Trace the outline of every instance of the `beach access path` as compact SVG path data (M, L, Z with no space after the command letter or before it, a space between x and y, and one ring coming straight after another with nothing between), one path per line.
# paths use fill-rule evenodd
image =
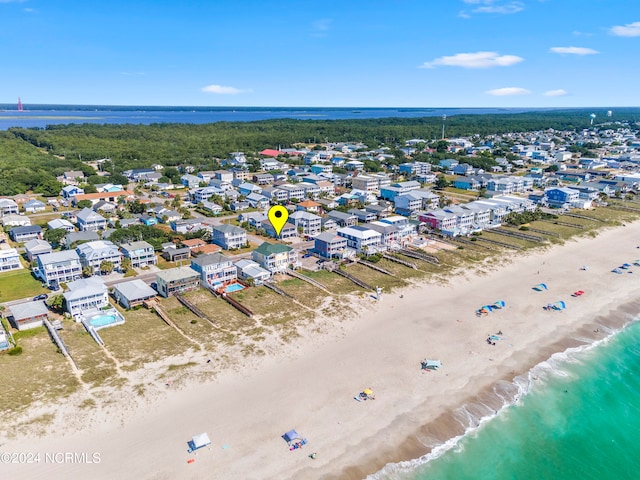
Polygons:
M429 447L455 434L462 426L455 410L481 396L486 404L496 403L495 391L507 391L511 380L557 351L606 335L606 313L634 299L640 286L640 267L632 274L614 275L610 269L639 257L640 221L625 226L600 232L596 238L583 238L533 253L508 255L504 261L483 265L484 274L471 270L452 278L448 284L425 284L384 294L379 302L368 299L355 301L363 314L355 319L325 319L334 326L330 334L311 333L283 347L279 354L259 359L248 358L246 368L225 372L209 383L194 382L180 389L170 390L118 419L101 411L88 412L100 420L85 431L67 431L56 422L43 437L22 436L1 442L2 452L41 452L40 463L1 465L7 477L54 480L73 478L197 479L201 478L236 479L362 478L392 461L407 460L427 452ZM67 461L59 463L44 463L44 452L99 453L100 462ZM280 435L294 428L308 439L308 445L290 452ZM187 441L201 432L207 432L213 445L187 455ZM506 307L481 317L474 316L480 306L504 299ZM435 372L421 373L420 362L425 357L441 360L444 365ZM376 392L376 401L354 402L353 395L367 386ZM563 313L543 311L543 305L563 299L568 305ZM504 338L494 346L486 344L486 337L501 330ZM537 293L531 287L546 282L549 290ZM579 289L587 292L579 298L571 298L571 293ZM62 404L69 415L84 414ZM317 451L316 460L307 456Z

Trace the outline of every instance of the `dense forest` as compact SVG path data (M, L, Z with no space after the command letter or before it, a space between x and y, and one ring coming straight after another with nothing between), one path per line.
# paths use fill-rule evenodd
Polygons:
M318 121L282 119L251 122L221 122L201 125L187 124L118 125L114 124L97 125L91 124L52 125L45 128L12 128L0 134L0 170L4 181L0 183L0 195L11 195L31 190L46 196L56 195L62 186L54 178L67 170L83 170L87 176L93 173L93 169L82 162L104 158L112 159L106 167L119 180L121 171L158 163L168 166L191 164L203 168L217 168L217 158L226 158L231 151L257 152L265 148L288 147L298 143L343 142L362 142L372 149L382 145L394 147L411 138L435 140L441 136L442 122L441 117L424 117ZM576 109L499 115L459 115L446 118L446 133L448 137L495 134L539 130L551 128L558 130L579 130L589 127L589 115L593 110ZM615 115L618 122L640 122L640 109L616 109ZM599 118L606 117L605 112L597 111Z

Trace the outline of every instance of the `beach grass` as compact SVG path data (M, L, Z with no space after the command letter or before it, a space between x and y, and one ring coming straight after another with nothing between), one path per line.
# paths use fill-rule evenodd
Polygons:
M16 343L23 347L22 354L17 356L0 355L0 385L2 385L2 402L0 402L0 412L3 417L20 414L25 412L36 403L51 404L61 401L78 390L80 384L67 359L58 351L44 328L35 329L35 334L19 336ZM0 429L4 428L4 421Z
M218 325L222 332L232 332L233 336L225 339L225 342L234 342L233 337L242 334L247 330L255 327L255 320L245 315L220 298L216 297L206 290L199 289L185 294L184 296L206 315Z
M193 344L165 323L153 312L143 308L135 310L125 311L117 307L126 319L125 323L111 328L102 329L99 333L109 351L118 361L123 371L129 371L144 367L144 364L161 360L165 358L186 353L189 349L193 348Z
M174 297L170 297L161 300L162 306L171 319L182 332L190 338L204 346L209 351L215 350L219 342L224 341L226 338L220 327L213 326L211 322L204 318L200 318L183 305ZM202 312L215 322L215 319L210 317L205 311ZM207 292L202 292L208 294Z
M4 302L38 295L44 293L49 293L47 289L42 287L42 283L34 278L30 270L24 269L0 274L0 298Z
M326 292L311 284L297 278L283 277L278 283L278 287L294 297L299 302L306 306L314 309L320 306L327 295Z
M396 288L406 286L407 282L401 278L384 274L362 264L356 263L348 266L346 270L348 273L363 281L374 288L379 287L383 288L385 292L389 292Z
M114 361L108 357L103 348L96 343L81 323L66 320L64 323L64 328L58 332L67 347L70 354L75 361L81 372L81 380L85 383L92 387L111 385L112 386L123 384L127 381L118 374Z
M347 279L335 273L325 270L319 270L315 272L309 272L307 271L303 272L304 275L323 284L332 294L341 294L360 293L364 291L363 289Z

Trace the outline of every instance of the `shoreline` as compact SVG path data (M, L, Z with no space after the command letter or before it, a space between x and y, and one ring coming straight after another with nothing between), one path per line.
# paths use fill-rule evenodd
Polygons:
M616 228L601 231L595 238L582 238L508 260L485 274L471 272L451 278L447 285L427 283L390 292L369 311L346 321L335 320L336 331L295 340L281 353L260 360L254 370L227 371L204 383L193 381L181 389L153 399L129 414L121 425L105 422L92 425L89 430L59 436L55 429L42 438L21 437L3 442L2 451L51 450L51 439L64 451L100 451L103 458L101 465L56 465L52 471L40 465L10 465L7 472L51 480L84 474L98 479L126 473L133 478L203 478L210 474L218 478L365 478L392 462L418 459L434 447L464 432L465 407L478 419L504 406L519 391L513 381L556 353L605 338L610 313L620 310L629 317L639 275L614 275L609 270L639 254L635 250L640 221ZM201 452L194 464L187 464L186 441L201 431L208 431L215 449ZM289 452L279 435L294 427L310 440L303 452ZM473 313L480 305L504 299L508 306L479 319ZM442 359L443 367L435 372L421 374L419 363L425 356ZM375 402L356 403L351 397L365 387L372 387L377 395ZM543 305L564 298L569 306L563 313L542 311ZM494 347L485 343L485 333L502 330L506 339ZM543 281L550 287L548 292L532 292L532 286ZM573 300L569 293L584 288L586 295ZM317 451L319 457L312 462L305 455ZM585 263L592 267L587 272L578 270ZM354 301L355 308L367 304Z

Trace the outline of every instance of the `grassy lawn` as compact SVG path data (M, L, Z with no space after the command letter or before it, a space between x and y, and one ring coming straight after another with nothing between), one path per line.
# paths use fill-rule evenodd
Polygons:
M42 287L41 282L33 277L30 270L24 269L0 274L0 300L2 302L35 296L44 293L49 293L48 289Z
M479 193L476 191L461 189L453 187L447 187L443 190L446 192L458 194L468 196L474 198L479 198Z
M153 312L143 308L137 310L125 311L118 307L125 318L125 324L100 330L99 333L109 351L120 363L123 370L133 370L144 367L145 363L157 361L175 355L181 355L194 346L194 345L165 323Z
M521 247L525 249L529 249L540 246L544 246L544 243L539 243L508 236L496 233L489 231L484 231L480 238L483 238L493 240L504 243ZM528 232L522 232L526 234Z
M116 386L124 384L124 379L119 376L114 362L105 353L102 347L97 344L81 324L69 320L64 322L64 328L59 333L73 358L82 372L81 377L82 381L95 387L109 385Z
M583 211L578 211L575 213L585 216L604 221L612 225L617 225L637 219L640 215L637 213L614 209L606 207L599 207L593 210ZM567 217L573 220L578 220L571 217Z
M0 411L3 417L24 412L35 402L52 403L63 399L76 391L80 385L67 360L56 349L44 327L40 327L16 336L18 345L23 346L23 354L16 356L0 355L0 383L2 387L2 402L0 402Z
M249 252L251 252L259 246L260 244L253 242L249 242L250 246L235 250L225 250L224 253L226 255L237 255Z

